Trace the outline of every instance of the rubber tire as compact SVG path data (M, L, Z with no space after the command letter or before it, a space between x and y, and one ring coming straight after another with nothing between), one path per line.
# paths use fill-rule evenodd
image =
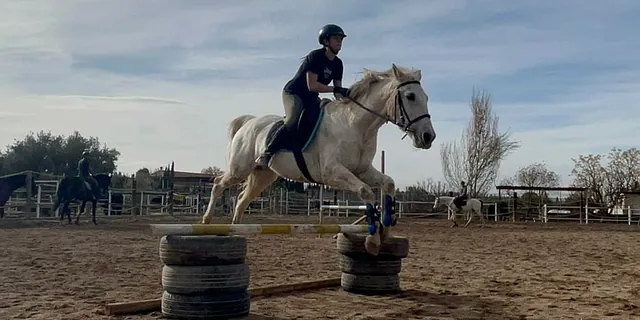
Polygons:
M343 272L341 276L341 286L344 291L357 294L370 295L383 295L396 293L400 291L400 284L399 275L358 275L346 273Z
M162 264L169 265L193 266L216 265L228 265L245 263L245 259L247 250L247 241L245 237L239 236L216 236L200 235L196 236L190 235L165 235L160 239L159 254Z
M233 293L246 291L250 283L250 273L248 265L244 264L237 264L235 265L201 266L163 266L162 273L162 282L163 290L173 294L192 295Z
M408 238L400 236L389 236L382 244L378 256L374 256L368 253L364 245L367 235L365 234L347 234L339 233L336 241L338 253L356 258L363 259L368 258L378 260L395 260L405 258L408 256L409 250L409 243Z
M400 273L402 268L402 259L388 260L369 259L371 258L361 259L344 255L340 255L340 268L341 272L359 275L396 275Z
M250 312L251 302L249 293L246 291L230 294L216 295L204 295L188 296L172 294L168 292L164 291L162 296L161 305L161 309L163 317L171 319L230 319L247 316Z

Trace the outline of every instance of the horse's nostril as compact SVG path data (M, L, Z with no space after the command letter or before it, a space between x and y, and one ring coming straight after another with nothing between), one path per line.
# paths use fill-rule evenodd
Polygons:
M430 133L426 132L424 132L422 137L424 142L427 143L431 142L432 140L432 135Z

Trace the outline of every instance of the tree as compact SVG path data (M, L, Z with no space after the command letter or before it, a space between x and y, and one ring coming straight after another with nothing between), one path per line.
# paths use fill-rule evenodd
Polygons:
M553 187L559 185L561 179L560 175L553 171L549 170L545 164L537 162L521 168L515 173L513 180L518 186L535 187Z
M121 153L113 148L108 148L100 143L99 139L94 137L85 138L77 131L67 137L59 135L55 136L50 132L41 132L36 134L30 133L22 141L16 141L7 147L0 161L3 175L28 170L39 172L44 172L55 175L76 175L78 161L83 151L88 150L91 156L91 168L93 173L113 173L116 168L116 163Z
M210 174L215 177L219 175L223 174L223 171L219 168L215 166L210 166L206 168L202 168L201 173Z
M446 183L441 181L435 181L431 178L426 178L428 179L417 182L416 186L421 189L425 191L432 196L437 196L446 195L448 192Z
M487 194L491 189L496 179L502 160L510 153L520 147L518 142L510 140L510 133L499 133L498 126L498 117L492 111L491 96L485 91L478 93L473 91L470 107L472 116L467 127L462 134L459 142L453 141L443 144L440 152L444 177L451 188L459 189L461 180L467 182L469 194L473 197Z
M552 187L560 185L561 176L555 172L548 169L546 164L536 162L525 167L520 168L514 175L512 180L517 186L534 187ZM521 199L531 202L539 202L541 201L548 202L547 192L542 190L540 191L528 191L522 194Z
M598 154L596 155L590 154L585 156L581 155L576 159L572 159L574 166L571 174L574 178L573 185L587 188L589 193L589 201L598 206L609 208L609 212L619 202L622 191L633 191L638 188L640 176L640 150L636 148L632 148L624 151L622 149L613 147L607 156ZM605 159L609 162L603 163Z
M162 182L162 176L157 176L159 175L152 176L152 172L151 170L145 167L138 170L135 175L136 183L136 188L140 190L156 190L161 188ZM160 168L153 170L153 172L158 172L158 171L162 172Z

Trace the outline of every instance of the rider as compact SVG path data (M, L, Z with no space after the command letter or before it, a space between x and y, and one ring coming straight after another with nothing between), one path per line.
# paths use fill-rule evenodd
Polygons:
M318 113L320 100L319 93L333 92L337 99L341 95L345 97L349 96L349 89L342 87L343 67L342 60L336 56L341 48L343 39L346 35L341 27L334 24L328 24L319 29L318 42L323 47L311 51L304 59L293 78L287 82L283 89L282 96L285 112L285 119L284 128L271 140L263 154L259 156L256 162L259 167L267 167L274 152L278 150L286 138L293 135L303 108L307 112ZM333 86L327 85L333 81Z
M459 198L461 201L464 201L468 199L467 190L467 186L465 182L466 181L461 181L461 189L460 193Z
M90 165L90 161L89 157L90 155L88 151L84 151L82 154L82 158L78 161L78 178L79 176L83 182L88 182L93 192L96 192L98 184L91 174Z

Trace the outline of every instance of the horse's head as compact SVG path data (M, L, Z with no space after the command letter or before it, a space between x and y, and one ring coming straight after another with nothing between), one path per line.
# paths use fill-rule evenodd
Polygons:
M111 174L101 173L93 176L93 177L98 183L99 189L100 187L100 192L103 193L107 191L110 185L111 181Z
M0 182L0 217L4 216L4 208L1 208L4 206L15 190L26 186L27 176L26 174L16 174L3 178ZM35 183L35 179L31 179L31 191L32 197L37 195L37 184Z
M424 149L429 149L436 137L428 107L428 96L420 84L421 76L421 70L410 70L392 64L392 69L383 72L379 72L365 69L363 78L354 84L351 88L350 99L342 99L343 103L350 103L352 99L358 107L373 115L380 127L386 121L392 122L412 138L414 147Z
M434 201L433 209L437 209L440 204L440 198L438 197L436 197Z

